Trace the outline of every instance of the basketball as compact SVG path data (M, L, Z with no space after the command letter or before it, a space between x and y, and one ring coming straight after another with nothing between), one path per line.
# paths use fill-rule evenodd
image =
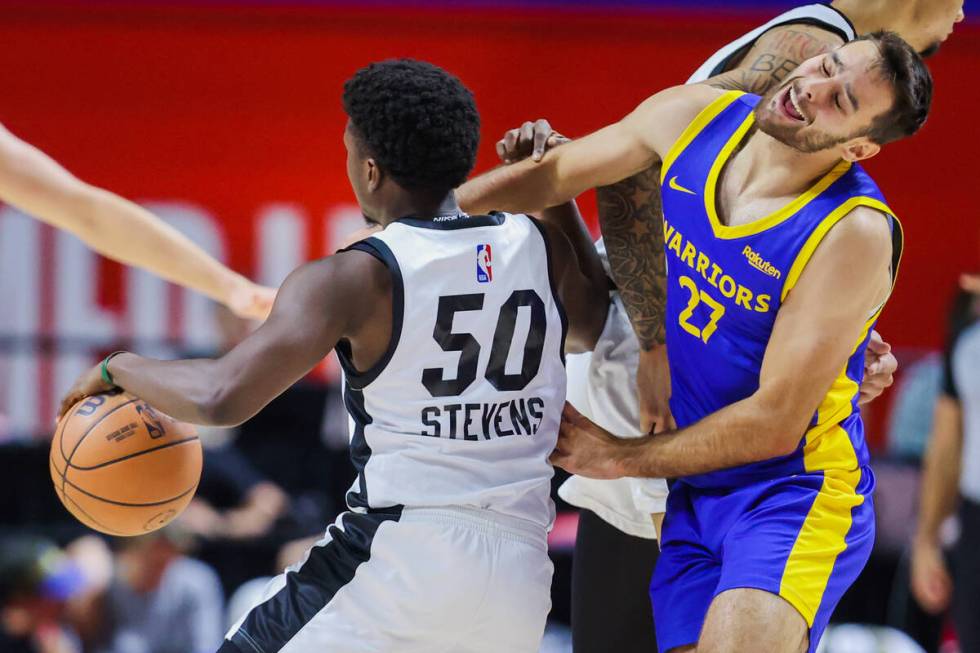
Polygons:
M50 472L56 493L67 510L84 525L109 535L130 536L144 534L161 528L179 515L192 499L200 478L202 467L202 449L194 428L158 412L141 399L125 392L115 392L88 397L74 405L57 424L50 452Z

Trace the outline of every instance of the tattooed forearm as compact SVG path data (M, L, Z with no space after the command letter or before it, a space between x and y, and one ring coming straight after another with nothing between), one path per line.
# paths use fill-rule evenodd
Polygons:
M599 222L607 252L613 279L617 286L641 346L645 351L663 343L665 338L664 317L666 298L666 280L661 197L659 180L660 164L611 186L597 188Z
M749 50L736 68L709 79L705 83L726 90L739 90L760 95L784 81L802 61L832 49L843 43L835 34L813 27L783 27L774 29L759 39L757 43Z

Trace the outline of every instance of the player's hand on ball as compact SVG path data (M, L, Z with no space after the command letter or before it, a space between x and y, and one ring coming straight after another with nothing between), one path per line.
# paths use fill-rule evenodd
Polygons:
M864 405L878 397L885 389L894 383L894 374L898 367L898 361L891 352L891 346L885 342L877 331L872 332L865 355L865 373L861 386L859 404Z
M563 411L557 446L550 457L551 463L571 473L591 478L602 479L611 479L620 478L625 475L620 471L619 458L625 441L615 437L582 415L567 402Z
M670 378L665 346L660 346L648 351L641 350L637 372L637 386L640 414L640 425L643 433L659 433L676 428L669 406L669 401L671 393Z
M65 396L61 403L58 414L58 419L61 419L68 411L73 406L81 400L89 396L113 390L116 387L104 381L102 377L101 364L98 364L81 375L76 381Z
M517 162L530 156L534 161L539 161L547 150L569 141L570 139L553 130L549 122L543 118L533 122L527 121L520 127L507 131L502 139L497 142L496 151L502 162L506 164Z

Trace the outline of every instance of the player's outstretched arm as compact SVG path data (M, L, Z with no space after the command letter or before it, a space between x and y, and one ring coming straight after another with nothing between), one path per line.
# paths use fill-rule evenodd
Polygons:
M198 291L227 306L242 317L262 319L267 315L276 291L255 284L224 266L179 232L137 205L109 192L82 182L45 154L0 126L0 199L47 223L75 234L95 251L122 263L145 269L165 279Z
M138 396L161 411L179 420L205 425L236 425L249 418L316 366L341 338L366 321L372 307L390 295L390 276L386 268L370 255L359 251L341 253L301 266L290 275L281 287L269 318L252 334L222 358L167 361L155 360L128 353L116 355L108 363L107 370L114 384ZM104 382L99 366L84 374L62 402L62 413L84 396L107 390L113 386Z
M717 95L717 90L689 87L675 87L661 92L647 100L620 121L582 138L548 151L538 162L533 157L511 165L502 166L469 181L457 190L457 198L462 208L471 213L484 213L494 210L538 214L542 209L564 203L591 188L612 183L647 168L660 159L690 120Z
M613 279L618 288L643 351L648 352L664 342L665 272L662 230L662 205L659 176L661 167L656 165L626 179L597 189L600 228L604 237ZM792 25L771 30L758 39L736 68L709 79L704 83L715 88L762 94L785 79L801 62L819 53L828 51L842 44L840 37L826 30L806 25Z
M596 251L591 234L580 213L575 199L546 209L537 214L542 220L558 228L568 239L575 253L582 271L587 277L594 279L605 277L605 271ZM518 128L508 130L495 146L498 156L505 165L515 163L529 157L539 161L547 150L571 142L568 138L553 129L547 119L539 119L533 122L528 121Z
M830 231L817 250L780 309L763 361L759 388L752 396L726 407L688 427L670 433L633 440L618 440L568 408L553 461L571 472L600 478L637 477L675 477L705 473L789 454L795 450L814 413L865 330L871 313L886 299L890 286L891 236L887 222L879 212L861 206Z

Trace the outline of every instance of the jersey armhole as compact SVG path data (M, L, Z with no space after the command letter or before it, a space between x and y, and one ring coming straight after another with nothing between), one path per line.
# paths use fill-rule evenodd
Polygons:
M354 365L352 352L349 340L343 339L336 344L335 350L348 384L355 390L361 390L375 380L389 363L394 354L400 339L404 318L404 286L401 271L396 258L390 248L378 238L370 237L337 252L361 251L372 256L385 265L391 274L392 284L392 319L390 340L384 353L378 361L366 371L360 372Z
M663 158L660 179L661 186L667 177L668 172L671 166L679 156L707 125L725 109L745 93L741 91L727 91L714 100L698 113L692 121L682 132Z
M555 277L553 263L554 259L549 238L547 231L537 218L527 215L528 220L532 223L541 236L545 250L550 290L561 322L561 328L560 349L559 353L563 366L565 363L565 347L568 328L568 321L566 312L558 291L557 279Z
M901 226L893 211L884 203L874 198L865 196L857 196L847 200L835 209L825 218L819 224L810 235L793 262L781 292L780 302L784 301L792 289L796 284L817 248L831 228L844 218L855 208L859 206L866 206L884 213L889 219L892 237L891 284L893 289L896 282L903 244L903 238Z

